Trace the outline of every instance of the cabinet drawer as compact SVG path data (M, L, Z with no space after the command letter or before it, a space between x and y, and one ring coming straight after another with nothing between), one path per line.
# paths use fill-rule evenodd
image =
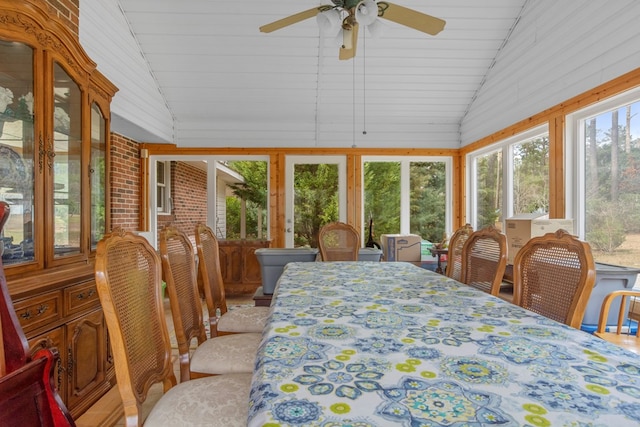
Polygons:
M87 282L72 286L64 289L65 315L68 316L93 308L98 307L100 304L95 281Z
M16 301L13 305L20 323L25 333L46 325L62 318L62 294L58 291L56 291L35 296L25 300Z

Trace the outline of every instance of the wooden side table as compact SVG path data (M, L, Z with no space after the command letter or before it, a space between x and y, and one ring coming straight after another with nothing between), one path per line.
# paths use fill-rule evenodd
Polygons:
M272 299L273 294L267 295L265 295L263 291L263 287L262 286L258 287L258 288L254 294L253 301L254 299L255 306L270 307Z
M436 273L440 274L444 274L441 264L441 255L448 254L448 248L438 248L432 247L430 250L433 257L437 257L437 267L435 271Z

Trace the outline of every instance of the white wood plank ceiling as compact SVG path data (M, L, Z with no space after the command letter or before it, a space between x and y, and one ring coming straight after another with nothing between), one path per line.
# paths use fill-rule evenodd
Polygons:
M374 39L361 28L356 59L339 62L337 41L321 37L316 20L312 18L269 34L258 32L260 26L295 13L331 2L314 0L254 0L232 1L200 0L118 0L126 18L174 119L175 142L180 146L197 147L217 146L276 147L390 147L457 148L460 143L460 125L501 48L509 36L527 0L395 0L394 3L446 20L446 26L440 34L431 36L386 20L384 35Z

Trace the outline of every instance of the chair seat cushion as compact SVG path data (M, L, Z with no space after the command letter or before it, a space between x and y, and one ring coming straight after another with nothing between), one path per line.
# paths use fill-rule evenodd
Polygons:
M175 386L165 393L152 409L144 424L147 427L203 426L246 427L248 415L250 389L252 374L231 374L202 378L183 382Z
M213 338L207 340L196 348L191 358L190 371L196 373L212 374L241 373L249 373L253 372L257 352L261 339L261 334L257 333L243 333L239 334L226 335Z
M217 330L223 332L247 332L262 333L271 309L268 307L241 307L226 312L218 321Z

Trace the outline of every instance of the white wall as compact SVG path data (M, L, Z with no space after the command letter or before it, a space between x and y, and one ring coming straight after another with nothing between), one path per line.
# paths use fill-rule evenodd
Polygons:
M466 145L547 109L634 69L640 67L640 0L584 0L571 2L554 0L529 0L521 18L515 27L511 37L497 57L495 65L487 74L486 81L461 124L461 145Z
M143 56L135 38L131 31L117 0L80 0L80 24L79 35L81 44L88 54L97 64L99 71L121 90L117 92L111 104L112 122L111 130L133 139L144 142L174 142L174 120ZM127 64L126 68L121 64Z

